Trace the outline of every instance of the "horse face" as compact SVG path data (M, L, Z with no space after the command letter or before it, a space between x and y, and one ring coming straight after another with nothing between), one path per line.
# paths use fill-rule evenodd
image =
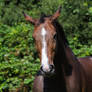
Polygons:
M37 49L40 59L41 63L41 72L44 74L49 74L54 73L54 66L53 61L55 53L56 45L56 31L54 27L53 27L51 23L48 23L46 20L46 22L35 28L33 35L33 37L35 41L35 45Z
M57 34L56 33L56 29L53 23L53 21L57 19L60 14L60 11L61 7L60 7L53 16L48 16L50 17L45 16L37 20L32 19L32 18L25 14L24 15L26 19L27 20L31 22L31 23L35 25L33 36L33 37L35 41L35 45L39 55L41 64L41 68L40 69L42 74L46 76L47 75L53 75L55 72L54 64L53 62L55 54L56 46L56 38Z

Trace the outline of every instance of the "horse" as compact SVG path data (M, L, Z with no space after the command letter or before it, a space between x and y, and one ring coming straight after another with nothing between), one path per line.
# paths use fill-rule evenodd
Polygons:
M36 47L40 60L40 65L41 63L40 69L37 73L35 77L35 79L33 85L33 91L31 92L92 92L92 57L77 58L72 51L72 50L69 46L69 44L66 38L63 27L59 24L58 20L57 20L61 13L61 7L59 7L56 12L52 15L48 15L48 16L44 14L38 19L35 19L28 15L24 13L25 20L26 20L33 24L34 25L33 38L35 43L35 47Z

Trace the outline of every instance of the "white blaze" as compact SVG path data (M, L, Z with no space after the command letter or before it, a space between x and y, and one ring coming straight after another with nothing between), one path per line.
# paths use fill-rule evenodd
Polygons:
M46 52L47 48L46 37L46 33L47 35L45 28L42 28L41 32L42 38L42 54L41 61L42 59L41 63L42 62L43 69L48 70L49 68L48 59L47 54L47 50Z

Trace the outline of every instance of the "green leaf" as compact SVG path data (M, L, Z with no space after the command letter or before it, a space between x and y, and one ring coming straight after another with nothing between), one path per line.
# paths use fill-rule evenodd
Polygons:
M24 80L24 84L29 84L32 80L29 78L25 79Z

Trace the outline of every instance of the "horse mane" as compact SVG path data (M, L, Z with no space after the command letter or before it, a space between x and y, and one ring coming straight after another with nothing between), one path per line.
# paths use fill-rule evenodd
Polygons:
M59 35L60 33L60 38L62 38L62 42L63 41L65 46L69 45L69 43L65 35L64 30L63 28L57 20L56 20L53 22L57 30L56 30Z
M41 13L41 16L39 20L40 25L42 23L44 23L46 17L50 17L52 15L46 15L45 13Z

